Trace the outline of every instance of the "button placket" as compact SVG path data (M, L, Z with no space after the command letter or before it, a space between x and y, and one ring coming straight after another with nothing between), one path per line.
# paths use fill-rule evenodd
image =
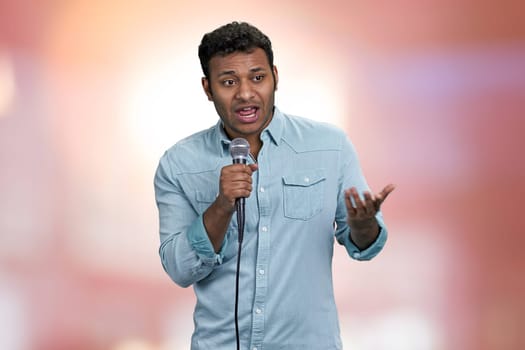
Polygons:
M249 350L261 349L265 331L265 306L267 295L268 271L270 239L271 210L270 205L270 194L269 185L273 179L264 176L268 171L267 164L269 164L267 159L264 159L264 153L259 152L259 168L257 172L257 176L254 178L257 182L254 187L258 189L256 198L258 203L258 241L255 270L256 277L255 280L255 293L253 301L252 318L252 330Z

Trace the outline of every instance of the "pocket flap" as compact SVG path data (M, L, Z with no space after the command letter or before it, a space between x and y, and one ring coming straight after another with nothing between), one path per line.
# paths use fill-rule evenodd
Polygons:
M298 186L307 187L315 184L322 181L326 179L324 169L317 169L311 170L298 172L289 175L283 176L283 180L284 184L294 186Z

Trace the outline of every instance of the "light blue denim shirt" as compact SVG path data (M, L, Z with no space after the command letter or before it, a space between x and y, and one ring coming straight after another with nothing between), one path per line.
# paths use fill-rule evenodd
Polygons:
M377 240L365 250L361 251L351 242L343 190L355 186L361 191L368 189L353 146L343 131L331 125L284 114L276 108L270 125L260 134L263 145L258 156L258 170L253 175L253 190L246 202L245 230L241 256L239 304L239 326L242 349L328 350L342 348L332 281L332 262L334 239L345 247L350 257L359 260L368 260L376 256L385 244L387 232L380 213L377 217L381 230ZM215 126L179 141L162 156L154 180L156 197L160 218L160 257L164 268L174 282L183 287L193 285L197 300L194 315L194 330L191 350L233 350L236 345L234 313L236 264L237 258L237 222L235 214L231 221L220 251L215 253L203 224L202 214L216 198L219 190L219 175L222 167L232 163L229 148L230 142L219 121Z

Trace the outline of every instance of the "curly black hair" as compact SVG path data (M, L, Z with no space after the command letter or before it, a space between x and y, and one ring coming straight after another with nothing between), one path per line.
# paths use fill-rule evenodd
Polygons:
M237 51L244 52L249 52L256 48L260 48L264 50L269 61L270 67L273 67L273 54L271 42L269 38L257 28L250 24L245 22L240 22L234 21L218 28L204 35L198 49L198 53L202 69L205 77L209 79L209 63L211 58L216 55L227 55Z

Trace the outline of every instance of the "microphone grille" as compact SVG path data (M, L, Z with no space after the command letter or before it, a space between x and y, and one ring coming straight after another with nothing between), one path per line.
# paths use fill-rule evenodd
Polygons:
M233 139L230 145L230 153L233 159L245 158L249 158L248 157L250 151L250 147L249 144L247 140L243 138L236 138L234 139Z

